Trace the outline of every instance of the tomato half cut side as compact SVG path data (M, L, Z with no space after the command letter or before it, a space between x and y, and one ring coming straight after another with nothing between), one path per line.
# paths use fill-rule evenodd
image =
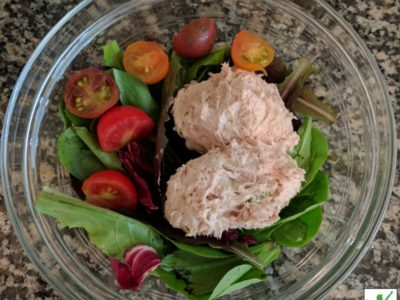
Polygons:
M271 64L275 56L275 52L272 46L265 40L258 36L247 31L241 30L235 37L231 49L231 56L233 61L239 68L251 71L264 71L267 66Z
M131 74L136 76L146 83L149 84L153 84L158 82L165 78L168 73L169 67L169 60L167 55L160 44L150 41L138 41L129 45L126 49L123 56L123 65L126 71Z
M154 127L154 122L145 112L135 107L126 105L128 106L118 106L111 109L104 114L99 120L97 127L97 134L100 146L104 152L109 152L117 151L122 148L132 141L143 139L151 134Z
M107 110L116 105L119 99L119 90L115 82L111 76L99 69L92 67L90 67L74 73L69 77L65 86L64 95L65 106L70 113L82 118L93 119L99 117Z
M133 184L127 176L118 171L112 170L103 170L93 174L83 182L82 189L88 203L105 208L117 211L123 209L135 209L137 204L137 193Z

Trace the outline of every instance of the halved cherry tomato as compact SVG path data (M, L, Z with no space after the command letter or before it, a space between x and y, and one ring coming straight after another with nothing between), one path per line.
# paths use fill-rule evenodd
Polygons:
M82 118L94 119L98 117L117 103L119 99L119 90L115 82L111 76L99 69L92 67L73 73L69 78L66 84L64 94L64 99L67 110L71 113Z
M260 37L251 33L247 31L241 30L235 37L231 49L231 56L235 64L240 68L251 71L263 71L270 64L271 64L275 56L275 52L271 45L266 41Z
M129 45L124 52L123 61L123 66L127 72L136 76L146 83L149 84L153 84L158 82L165 78L169 69L169 64L168 55L164 51L161 45L155 42L149 41L138 41Z
M118 171L112 170L103 170L93 174L83 182L82 189L86 197L86 201L94 205L113 210L130 209L135 209L137 204L137 195L135 187L128 177Z
M177 33L175 35L173 39L173 48L178 55L189 58L197 58L206 55L212 48L216 39L216 29L214 20L209 18L199 18L201 19L192 20L187 24Z
M104 152L112 152L120 149L132 141L141 139L151 134L154 127L154 122L144 111L132 106L118 106L107 111L99 120L97 127L97 133L100 146Z

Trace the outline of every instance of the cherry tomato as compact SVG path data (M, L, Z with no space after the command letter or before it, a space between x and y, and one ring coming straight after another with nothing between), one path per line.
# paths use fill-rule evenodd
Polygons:
M86 197L86 201L94 205L113 210L130 209L135 209L137 204L137 195L135 187L128 177L118 171L112 170L103 170L93 174L83 182L82 189Z
M209 18L199 18L201 19L192 20L187 24L177 33L175 35L173 39L173 48L177 54L183 57L192 58L197 58L206 55L212 48L215 42L216 38L216 29L214 20Z
M100 146L104 152L112 152L122 148L132 141L141 139L150 135L154 127L154 122L144 111L132 106L118 106L107 111L99 120L97 127L97 133Z
M169 62L168 55L164 51L161 45L155 42L149 41L138 41L129 45L124 52L123 61L123 66L127 72L136 76L146 83L149 84L153 84L158 82L165 78L168 73L169 67Z
M64 99L66 108L71 113L82 118L94 119L98 117L117 103L119 99L119 91L115 82L111 76L99 69L92 67L90 67L74 73L68 78L65 88Z
M235 37L231 49L231 56L235 64L240 68L251 71L263 71L270 64L271 64L275 56L275 52L271 45L266 41L260 37L251 33L247 31L241 30Z

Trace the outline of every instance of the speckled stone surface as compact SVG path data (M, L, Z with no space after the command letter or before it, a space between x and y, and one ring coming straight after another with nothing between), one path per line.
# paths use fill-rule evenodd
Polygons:
M20 71L32 52L39 42L55 23L79 1L41 0L28 1L24 0L0 0L0 126L2 126L4 114L11 91ZM400 122L400 3L396 0L376 0L372 1L352 0L346 1L338 0L327 1L351 24L365 42L376 58L380 68L386 78L398 125ZM327 299L362 299L363 288L400 288L400 183L396 178L391 200L383 224L369 250L356 269L349 275L347 279L328 295ZM23 252L13 231L6 214L2 194L0 189L0 299L58 299L57 293L40 277ZM397 144L400 148L400 141L398 137ZM400 127L397 125L399 137Z

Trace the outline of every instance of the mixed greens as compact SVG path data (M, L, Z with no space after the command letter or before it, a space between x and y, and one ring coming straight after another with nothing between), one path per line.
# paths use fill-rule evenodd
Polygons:
M36 205L37 210L58 220L61 227L83 228L87 231L89 240L111 259L113 272L121 287L137 290L148 273L163 280L167 286L191 299L215 299L266 279L265 268L280 257L282 247L301 247L309 243L318 232L323 216L322 204L327 201L329 193L328 177L320 170L328 157L328 142L324 134L312 125L312 117L330 124L336 121L336 115L330 107L318 99L306 84L309 76L318 70L306 59L300 59L289 73L285 63L275 55L274 49L264 40L243 30L236 36L232 48L228 45L212 50L215 39L215 25L212 19L198 19L188 24L174 38L174 49L169 58L158 43L141 41L130 44L124 53L115 40L102 47L105 71L93 68L84 69L72 75L66 85L65 103L60 103L59 112L66 128L58 138L57 149L60 162L71 175L77 194L87 201L72 197L48 188L38 194ZM169 112L171 100L182 87L189 82L207 80L209 73L219 72L224 61L251 71L268 73L265 79L276 84L288 109L302 116L302 123L297 131L301 140L289 153L305 171L305 179L300 192L280 214L280 220L267 228L226 232L221 239L206 236L186 237L184 232L171 226L164 218L162 211L166 183L177 168L200 154L186 148L184 141L174 130L173 118ZM266 52L261 56L244 59L237 43L251 43L254 38ZM199 34L207 43L198 44ZM205 31L192 30L200 25ZM140 56L141 61L131 61Z

